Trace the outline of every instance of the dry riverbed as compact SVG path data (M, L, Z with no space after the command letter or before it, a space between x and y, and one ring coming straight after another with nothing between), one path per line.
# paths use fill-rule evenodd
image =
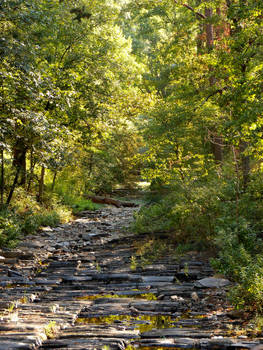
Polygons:
M226 301L226 293L229 287L229 281L213 277L214 273L206 259L194 252L177 259L170 253L147 266L131 266L141 239L125 230L133 218L134 208L112 208L108 207L94 212L84 212L80 218L71 223L54 228L44 228L38 236L27 237L15 251L7 250L0 251L0 350L16 349L152 349L250 349L260 342L260 338L247 337L243 329L243 320L238 318Z

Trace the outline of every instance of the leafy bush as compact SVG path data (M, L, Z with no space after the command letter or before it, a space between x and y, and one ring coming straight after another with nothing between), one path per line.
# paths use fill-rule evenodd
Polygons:
M56 187L56 193L59 198L64 205L70 207L72 210L74 214L86 210L95 210L99 208L100 208L100 206L96 204L94 204L91 200L83 198L80 193L80 191L70 191L70 187L68 188L63 184L59 183Z
M60 203L56 196L50 195L46 195L44 203L40 205L33 196L28 193L22 188L17 188L13 198L12 207L10 210L2 211L0 214L0 247L5 246L13 247L18 240L21 233L26 234L34 234L42 226L55 226L60 223L69 221L72 217L71 210L66 206Z
M0 246L6 246L13 247L16 243L21 232L21 230L17 216L12 212L8 211L1 211L0 214Z
M219 197L218 191L218 185L212 182L210 184L199 182L192 183L187 186L183 183L178 182L177 186L171 187L169 193L163 198L156 201L152 204L142 207L135 217L135 222L133 228L139 233L147 231L156 232L164 230L173 230L179 238L180 242L195 240L210 242L215 233L214 229L216 220L220 213L221 202L220 197L226 197L220 187L221 192Z
M258 255L255 257L250 256L250 261L247 265L239 266L239 275L238 282L231 290L229 294L230 299L233 304L238 308L243 308L251 312L255 312L259 314L263 312L263 262L261 256Z
M154 202L144 207L136 214L133 226L137 233L148 232L160 232L166 230L171 231L172 238L177 242L179 252L183 249L200 246L209 247L218 253L217 257L212 260L213 267L219 272L224 274L236 283L229 296L233 304L238 308L245 308L251 311L263 312L263 259L261 255L263 248L263 238L262 234L263 228L263 182L262 177L252 177L246 191L239 190L234 176L219 178L215 177L202 181L195 181L188 185L178 182L176 186L170 186L170 193L160 198L154 197Z
M160 203L156 203L150 206L145 206L140 209L140 211L135 214L135 221L133 225L133 229L138 233L149 232L158 232L169 229L171 225L169 218L171 208L167 205L166 201L160 201Z
M218 258L211 260L212 264L215 269L231 278L236 284L229 294L232 303L238 308L245 308L251 311L263 312L263 260L261 256L261 252L263 247L263 242L255 227L250 224L245 218L240 218L237 222L230 217L225 217L220 219L216 228L217 232L215 242L219 250Z
M40 213L27 213L23 218L21 226L21 229L23 233L28 234L34 233L42 226L49 226L53 227L58 225L62 221L60 216L56 211L47 209Z
M36 201L35 197L24 190L24 189L20 187L16 189L13 198L11 210L0 212L0 246L14 246L18 239L20 233L27 234L34 234L42 226L55 226L61 223L69 221L72 217L72 208L74 213L84 210L94 210L100 206L94 204L89 200L78 197L80 196L66 194L63 200L64 203L62 204L58 194L46 192L43 203L41 204Z
M87 210L94 210L99 208L100 206L96 204L95 204L90 200L81 198L77 198L73 200L71 206L73 209L73 213L75 214L82 211Z
M96 204L95 204L90 200L82 198L75 196L70 196L68 195L63 198L63 203L66 205L70 206L72 209L74 214L86 210L95 210L99 208L100 206Z

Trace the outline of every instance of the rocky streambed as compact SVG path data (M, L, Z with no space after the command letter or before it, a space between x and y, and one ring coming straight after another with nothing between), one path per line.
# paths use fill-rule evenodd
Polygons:
M237 317L226 302L226 293L229 287L229 281L213 277L214 273L207 260L194 251L177 260L173 254L168 254L145 266L133 266L132 262L141 238L130 233L125 228L133 218L134 208L105 208L94 212L84 212L80 218L68 224L62 225L54 229L44 228L38 236L27 237L16 250L1 250L0 255L0 350L15 349L147 349L249 349L262 342L260 338L248 337L243 331L243 320Z

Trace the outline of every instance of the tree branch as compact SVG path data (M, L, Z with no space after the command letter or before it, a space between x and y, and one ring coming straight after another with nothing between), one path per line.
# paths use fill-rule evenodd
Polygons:
M198 108L199 108L203 106L209 99L219 93L222 94L223 92L224 91L228 89L228 87L223 87L225 88L218 89L209 94L205 99L199 106L194 109L195 112Z
M201 19L206 19L206 16L200 12L195 11L195 9L187 4L185 3L181 5L183 6L191 11L198 17L203 18ZM179 5L178 1L176 0L173 1L178 5Z
M210 98L219 93L222 94L223 91L227 89L227 87L220 89L218 89L210 94L210 95L207 96L204 102L204 103L208 101Z

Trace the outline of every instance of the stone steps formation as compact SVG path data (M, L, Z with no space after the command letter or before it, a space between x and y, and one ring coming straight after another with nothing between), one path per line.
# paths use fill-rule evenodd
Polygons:
M196 252L192 252L178 259L172 253L156 259L150 265L140 264L140 257L136 252L143 239L130 233L125 229L132 220L135 208L113 208L109 207L93 212L83 212L81 217L72 222L53 229L44 227L39 236L27 236L16 250L1 250L0 255L0 350L14 349L173 349L251 349L256 346L260 347L261 338L249 337L242 332L243 319L237 318L226 301L226 294L230 283L227 279L213 277L214 273L206 259Z

